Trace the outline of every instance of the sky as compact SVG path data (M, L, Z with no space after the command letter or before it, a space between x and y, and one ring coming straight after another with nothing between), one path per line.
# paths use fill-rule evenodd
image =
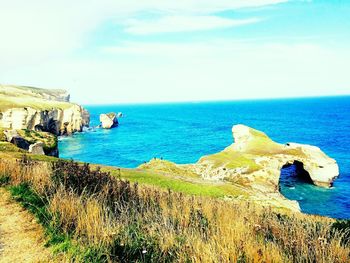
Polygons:
M350 94L350 0L197 0L122 0L59 0L0 0L0 83L48 88L61 88L69 90L73 101L84 104L136 103L153 102L221 100L339 95Z

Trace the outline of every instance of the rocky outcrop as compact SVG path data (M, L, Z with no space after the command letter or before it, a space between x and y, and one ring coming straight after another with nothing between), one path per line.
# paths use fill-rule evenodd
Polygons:
M29 153L42 155L43 154L50 156L59 157L59 154L57 140L57 136L53 134L46 132L40 132L28 130L3 130L2 132L5 136L4 141L10 142L18 148L28 151Z
M196 175L207 181L218 182L228 182L238 187L242 187L247 191L248 195L247 199L264 204L271 204L275 206L285 207L294 210L300 210L299 206L297 202L285 198L279 191L279 181L282 168L289 165L295 164L299 171L299 176L305 177L309 182L322 187L330 187L339 173L339 169L335 160L329 157L317 147L303 144L289 143L284 145L274 142L264 133L243 125L235 125L232 129L234 143L221 152L203 157L195 164L179 165L160 160L154 161L141 165L140 168L155 171L163 172L168 170L180 176L183 174L190 174L192 178Z
M278 189L280 172L283 167L294 164L304 171L303 176L307 176L314 184L319 186L330 187L335 179L339 174L339 169L335 160L329 157L317 147L308 145L292 143L282 144L277 143L271 140L266 134L243 125L237 125L232 128L234 140L233 144L220 153L203 157L197 164L197 170L202 173L204 177L221 179L229 177L243 176L252 181L256 178L265 178L270 182L273 189Z
M118 121L117 114L113 112L106 114L101 114L100 116L100 120L102 128L107 129L109 129L118 126Z
M84 126L88 126L90 121L89 113L81 106L73 103L69 103L69 94L63 90L47 90L28 87L8 86L0 86L0 127L7 129L24 129L40 131L46 131L58 135L63 135L81 131Z

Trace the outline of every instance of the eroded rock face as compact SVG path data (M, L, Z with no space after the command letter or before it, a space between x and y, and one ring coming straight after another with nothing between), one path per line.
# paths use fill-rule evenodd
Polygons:
M112 112L112 113L105 114L101 114L100 116L100 120L102 128L107 129L109 129L118 126L118 123L117 114Z
M43 89L31 87L4 85L0 85L0 128L19 130L24 129L40 131L46 131L57 135L70 134L74 132L82 131L83 127L89 125L90 118L88 113L84 108L79 105L69 102L70 96L68 92L64 90L57 90Z
M232 145L232 149L246 155L251 155L251 159L253 160L264 169L278 175L283 166L289 164L296 162L302 163L304 171L307 171L313 183L319 186L330 187L339 174L339 168L335 160L329 157L318 147L309 145L293 143L288 143L284 145L273 142L266 134L243 125L235 125L232 129L234 140L234 144Z
M46 131L58 135L70 134L74 132L82 131L83 127L89 125L90 118L88 112L82 107L73 103L70 108L64 109L39 110L28 107L22 108L14 108L3 111L0 120L0 127L8 129L15 129L19 130L24 129L42 131Z
M287 149L291 149L295 150L300 151L304 154L296 160L303 163L303 168L309 173L310 177L315 185L327 187L332 186L333 182L339 175L339 168L337 162L333 159L329 157L319 148L315 146L306 145L294 143L289 143L285 146Z

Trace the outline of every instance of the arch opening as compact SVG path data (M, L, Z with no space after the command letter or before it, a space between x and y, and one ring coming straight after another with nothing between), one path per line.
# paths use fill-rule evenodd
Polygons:
M313 184L313 182L311 178L309 173L304 169L304 166L302 162L296 160L292 163L288 163L284 165L281 169L280 180L280 185L282 184L285 186L289 187L293 187L296 185L294 184L302 183Z

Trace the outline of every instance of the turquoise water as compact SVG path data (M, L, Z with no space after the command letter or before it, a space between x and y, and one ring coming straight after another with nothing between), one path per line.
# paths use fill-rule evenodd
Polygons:
M198 103L183 103L143 105L116 105L86 106L91 115L91 127L99 125L99 114L112 111L125 113L118 127L110 130L96 129L60 139L59 148L61 157L94 163L126 167L136 167L140 164L154 157L159 157L179 163L187 163L196 162L201 156L218 152L233 142L231 131L232 125L241 123L266 132L272 139L281 143L294 142L310 144L318 146L330 156L336 159L340 168L340 176L335 183L333 189L323 189L301 182L294 176L291 170L283 170L281 184L281 191L289 199L298 200L303 212L324 215L340 218L350 218L350 97L330 97L326 98L291 99Z

